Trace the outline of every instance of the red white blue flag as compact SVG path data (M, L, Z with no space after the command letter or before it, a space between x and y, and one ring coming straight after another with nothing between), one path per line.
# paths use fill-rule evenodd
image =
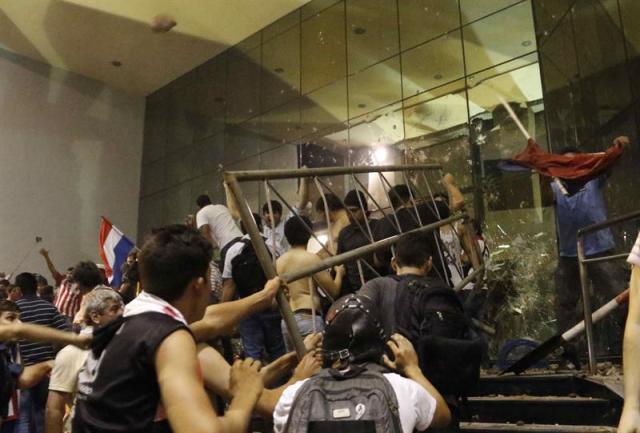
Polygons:
M122 278L121 267L124 264L129 253L135 246L133 242L126 237L122 232L113 225L104 217L102 216L99 237L100 253L110 285L117 288L120 286Z

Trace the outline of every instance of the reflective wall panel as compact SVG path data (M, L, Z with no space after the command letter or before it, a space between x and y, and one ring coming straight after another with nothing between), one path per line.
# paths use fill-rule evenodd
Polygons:
M421 162L442 164L442 171L426 176L434 192L443 192L440 176L451 172L465 197L467 210L482 228L497 266L490 271L490 289L510 287L503 309L493 311L499 332L492 346L494 351L502 341L525 335L541 340L555 333L553 311L554 292L553 277L557 256L554 209L548 181L534 174L505 172L500 164L526 146L524 138L500 102L502 97L516 113L529 133L545 149L556 152L568 145L588 151L603 151L618 134L638 138L640 83L640 35L636 25L640 12L637 0L312 0L147 97L140 207L140 234L158 225L179 221L196 211L195 198L204 192L223 204L222 174L224 170ZM636 210L632 197L639 187L634 162L640 159L637 145L628 150L609 177L605 193L610 215ZM266 201L265 185L245 185L250 205L257 210ZM326 180L340 194L354 187L353 179L345 175ZM279 181L276 186L288 200L296 200L297 182ZM359 179L384 201L380 180L360 175ZM615 232L620 249L629 240L630 229ZM420 194L428 191L423 177L415 179ZM405 182L402 177L389 177L393 183ZM318 214L311 215L321 226Z

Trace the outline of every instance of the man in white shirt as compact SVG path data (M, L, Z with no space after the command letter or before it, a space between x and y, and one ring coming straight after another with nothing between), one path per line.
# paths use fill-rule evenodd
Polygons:
M288 219L294 216L294 214L290 212L284 220L282 218L282 205L279 201L271 200L271 210L273 213L273 221L272 223L269 203L264 203L262 210L262 214L264 222L262 233L268 246L275 250L278 257L285 253L290 247L284 235L284 225Z
M205 237L211 241L212 245L220 250L220 265L219 270L221 274L224 270L225 257L228 249L232 244L234 240L239 239L242 235L229 210L226 206L218 204L213 206L208 195L202 194L196 200L199 210L196 215L196 225L198 229ZM214 261L211 265L215 265Z
M325 370L318 375L290 386L283 393L274 410L274 428L276 433L295 433L297 429L311 421L299 418L309 409L306 405L313 405L314 421L328 421L335 424L333 431L342 431L342 422L372 422L380 421L380 414L368 413L366 405L358 404L353 414L347 409L336 409L328 414L329 419L317 419L325 406L316 392L312 398L305 390L298 392L308 381L350 381L365 372L375 372L382 364L405 375L403 376L389 371L382 374L395 394L398 410L397 415L403 433L411 433L414 429L423 430L429 427L446 427L450 421L450 413L446 403L442 397L421 372L416 353L409 341L397 333L387 342L376 308L365 296L349 295L335 302L329 311L322 344L322 353ZM385 344L395 357L393 362L384 354ZM322 374L329 368L330 375ZM388 407L393 407L390 400ZM334 404L337 397L333 395ZM287 424L291 415L291 423Z
M280 327L281 316L278 309L273 307L263 311L257 312L247 317L240 322L239 327L244 349L244 355L253 359L263 360L262 353L266 353L265 363L271 362L285 354L285 345ZM234 270L234 259L244 253L245 248L253 249L250 238L241 222L242 231L244 235L239 241L231 243L225 256L224 270L222 275L223 281L223 287L222 302L232 301L236 298L243 298L261 290L267 280L255 254L252 249L252 258L257 259L249 264L239 263L240 269ZM259 230L262 228L259 215L253 214ZM275 251L268 245L269 252L273 256Z
M226 206L218 204L213 206L208 195L200 195L196 200L199 210L196 215L196 223L197 227L207 238L211 240L213 245L222 251L233 240L242 236L240 231Z

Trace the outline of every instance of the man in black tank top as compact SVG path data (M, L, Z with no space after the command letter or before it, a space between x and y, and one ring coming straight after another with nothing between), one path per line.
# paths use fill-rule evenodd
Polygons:
M80 375L76 412L73 422L73 431L79 433L125 432L132 433L156 431L163 426L177 433L206 432L242 432L246 430L254 407L264 387L259 374L259 363L250 359L236 362L231 369L230 378L231 395L236 395L224 417L217 417L203 388L202 377L196 354L196 344L187 324L201 319L207 306L210 289L208 274L212 253L211 244L195 230L182 225L175 225L156 230L145 243L139 255L140 280L144 291L127 306L123 319L95 331L92 351ZM280 284L280 280L272 280L269 284Z

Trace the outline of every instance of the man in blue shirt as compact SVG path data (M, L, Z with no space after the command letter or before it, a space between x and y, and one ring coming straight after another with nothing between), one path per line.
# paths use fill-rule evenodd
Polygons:
M555 201L556 222L559 251L558 264L555 275L556 297L556 314L559 333L563 332L581 320L582 316L578 307L581 295L579 269L577 255L577 233L581 228L608 220L607 212L603 192L606 182L606 174L585 183L576 181L565 180L551 183ZM587 272L596 293L602 295L607 299L613 298L627 287L627 279L622 268L612 261L606 261L587 264ZM592 258L610 255L615 246L612 232L608 227L584 236L584 253L587 258ZM566 345L564 357L577 367L577 354L574 346ZM630 142L626 137L618 137L613 144L625 146ZM578 152L576 148L564 148L562 154L570 156Z
M16 303L20 310L20 320L25 323L31 323L65 331L69 331L69 326L65 317L61 315L54 305L42 299L37 296L37 280L33 274L25 272L16 276L15 283L22 289L23 297ZM21 392L20 399L20 412L15 432L24 433L31 431L30 426L34 426L37 433L44 432L44 414L48 391L48 379L45 379L34 386ZM54 359L56 351L52 344L28 342L20 342L20 353L25 366L29 366Z

